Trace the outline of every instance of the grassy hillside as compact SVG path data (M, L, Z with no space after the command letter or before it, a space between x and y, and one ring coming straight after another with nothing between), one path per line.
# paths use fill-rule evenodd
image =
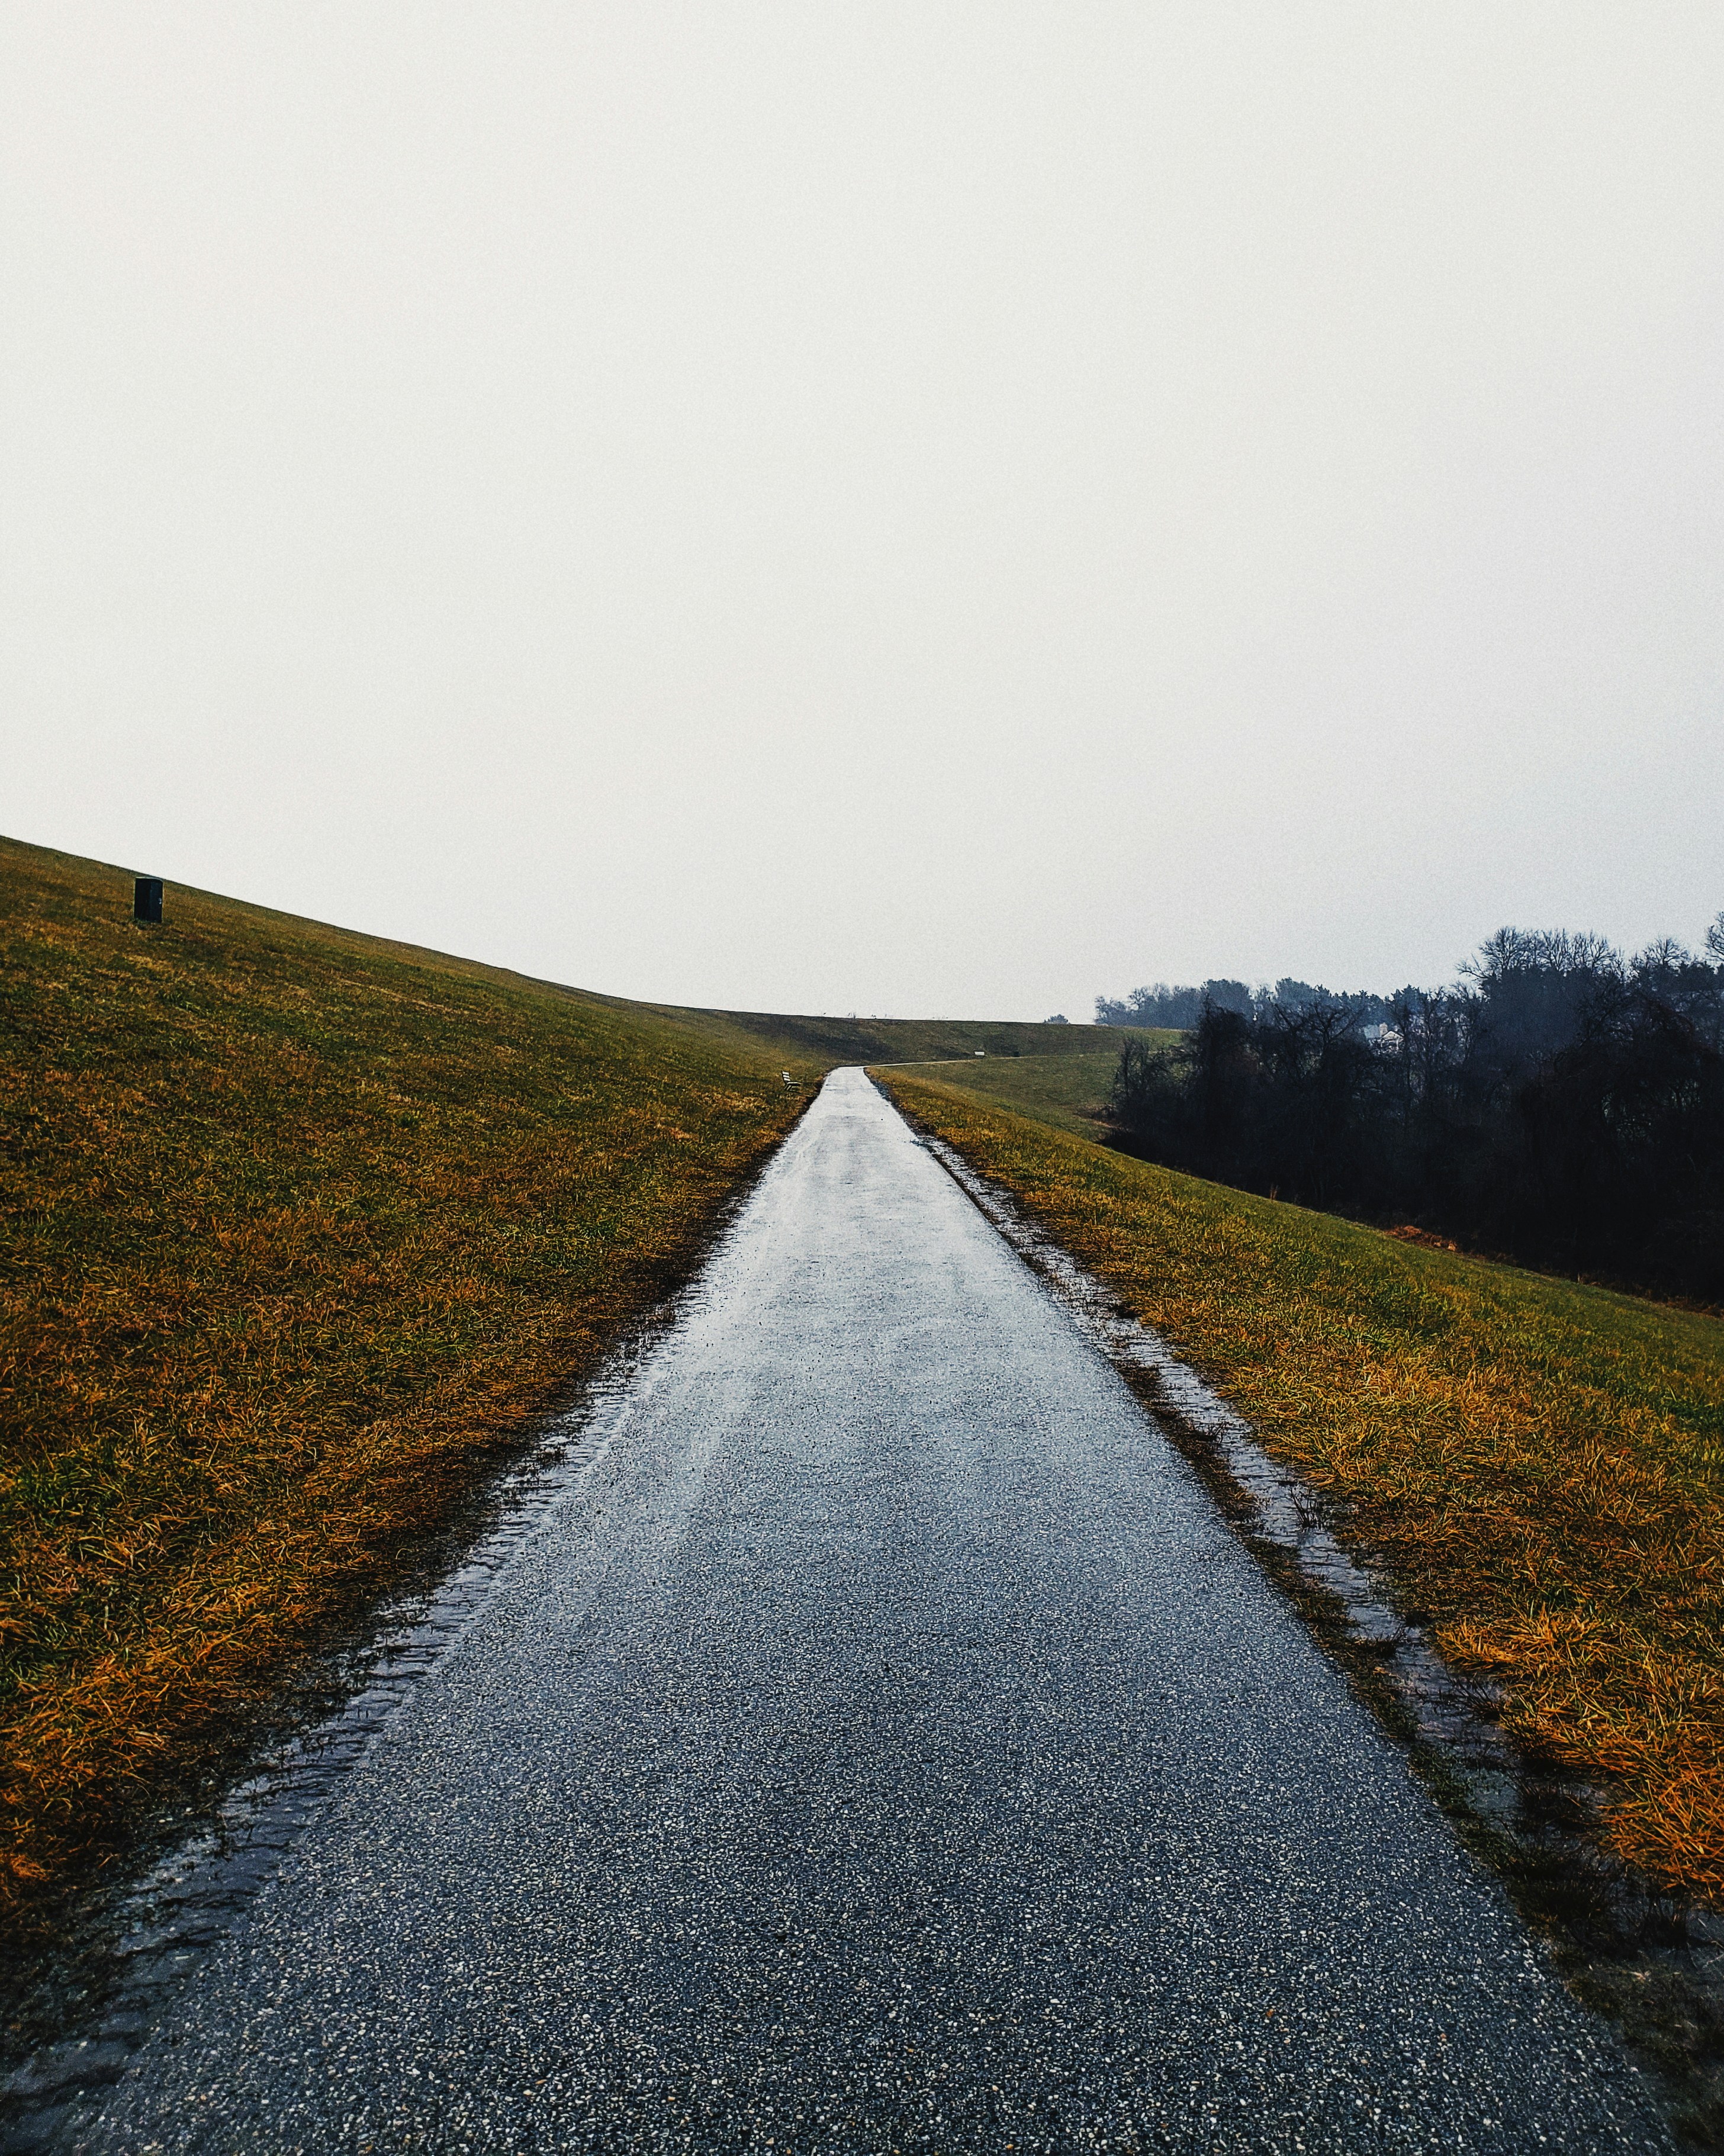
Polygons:
M8 1767L0 1799L0 1891L18 1900L111 1845L131 1815L181 1781L271 1688L304 1642L378 1592L538 1410L579 1378L623 1327L685 1268L716 1213L801 1106L778 1074L813 1081L832 1057L709 1014L690 1021L173 887L162 927L135 927L127 874L41 850L0 841L0 988L8 1050L0 1080L0 1409L5 1432L0 1468L0 1717Z
M900 1063L957 1057L998 1059L1034 1056L1075 1057L1104 1051L1116 1060L1122 1030L1102 1026L986 1020L851 1019L691 1010L674 1013L682 1023L711 1026L725 1038L748 1037L796 1047L829 1067L842 1064Z
M1378 1556L1455 1662L1490 1672L1505 1688L1507 1725L1525 1739L1612 1780L1609 1835L1617 1851L1660 1876L1724 1902L1724 1322L1402 1241L1364 1227L1203 1182L1121 1156L995 1107L926 1073L881 1073L903 1107L1015 1193L1048 1229L1174 1343L1252 1420L1264 1445L1342 1502L1357 1541Z
M1126 1029L1085 1028L1085 1036L1101 1034L1107 1045L1099 1049L1088 1045L1066 1055L1029 1052L1017 1059L995 1057L901 1065L902 1075L924 1075L959 1090L971 1098L1015 1111L1080 1136L1094 1138L1105 1123L1106 1099L1119 1064L1119 1046ZM1131 1034L1160 1046L1179 1037L1172 1031L1146 1030Z

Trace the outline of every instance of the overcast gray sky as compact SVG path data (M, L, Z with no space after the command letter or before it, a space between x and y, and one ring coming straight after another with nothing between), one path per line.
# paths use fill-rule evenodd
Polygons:
M1696 938L1724 901L1724 9L1706 5L1465 4L711 4L52 3L0 10L3 800L12 834L626 995L759 1008L1041 1017L1156 977L1300 975L1347 986L1434 981L1503 921Z

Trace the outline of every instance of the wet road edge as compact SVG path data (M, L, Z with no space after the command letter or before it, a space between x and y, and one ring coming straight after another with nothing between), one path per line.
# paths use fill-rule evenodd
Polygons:
M1673 2128L1696 2147L1724 2150L1724 1917L1627 1866L1604 1850L1596 1831L1608 1793L1603 1784L1518 1744L1501 1729L1495 1688L1450 1668L1418 1621L1398 1607L1391 1581L1348 1537L1338 1508L1259 1445L1249 1424L1157 1334L1038 1224L1007 1186L985 1176L869 1075L916 1137L1120 1373L1173 1445L1195 1468L1227 1522L1407 1758L1465 1848L1501 1879L1521 1917L1547 1942L1562 1980L1580 2003L1613 2022L1664 2091Z
M0 2156L33 2156L56 2147L61 2128L87 2092L115 2084L180 1988L241 1920L305 1830L321 1815L423 1679L453 1650L515 1561L573 1486L602 1460L625 1423L636 1375L699 1298L708 1270L821 1090L810 1084L795 1116L677 1256L674 1278L654 1305L633 1319L593 1370L548 1405L424 1547L405 1581L316 1648L285 1681L273 1712L243 1737L198 1797L170 1805L141 1827L131 1853L68 1897L53 1948L6 1978L0 2040Z

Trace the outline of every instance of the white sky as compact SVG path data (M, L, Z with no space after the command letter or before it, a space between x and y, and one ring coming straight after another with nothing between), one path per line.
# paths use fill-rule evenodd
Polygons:
M0 829L179 880L629 995L768 1009L1039 1017L1154 978L1296 975L1357 987L1434 980L1503 921L1697 939L1724 896L1724 12L1716 5L1456 4L713 4L51 3L0 9Z

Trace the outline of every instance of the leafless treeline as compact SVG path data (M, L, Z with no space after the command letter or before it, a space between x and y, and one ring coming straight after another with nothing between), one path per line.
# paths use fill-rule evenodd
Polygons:
M1724 1298L1724 914L1698 956L1667 940L1629 960L1595 937L1504 929L1484 945L1452 988L1384 997L1261 994L1226 1003L1200 992L1187 1038L1168 1050L1131 1040L1123 1048L1111 1105L1129 1149L1172 1166L1301 1203L1374 1219L1407 1221L1530 1260L1715 1300Z

